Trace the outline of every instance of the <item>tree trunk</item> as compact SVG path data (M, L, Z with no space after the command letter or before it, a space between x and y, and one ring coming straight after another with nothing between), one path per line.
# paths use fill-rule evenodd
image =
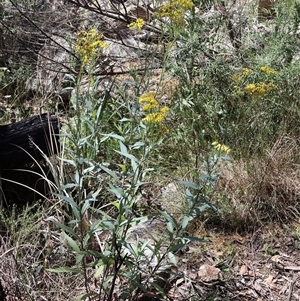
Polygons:
M43 114L41 115L37 115L16 123L0 126L0 169L16 168L32 162L42 159L44 155L49 156L57 153L59 148L58 133L59 135L59 121L56 115L52 114Z

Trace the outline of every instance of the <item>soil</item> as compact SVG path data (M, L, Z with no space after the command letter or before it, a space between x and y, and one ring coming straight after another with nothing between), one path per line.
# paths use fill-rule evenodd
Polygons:
M169 295L174 300L249 300L253 301L272 300L283 300L287 301L300 300L300 245L299 236L293 235L286 229L275 225L271 225L243 235L218 233L213 230L206 231L206 238L207 242L191 244L188 251L183 255L179 257L179 266L178 271L182 276L174 280L173 288L169 291ZM190 296L194 294L194 299Z
M192 222L192 226L188 230L190 235L202 239L202 241L192 242L185 248L176 253L178 265L174 271L164 278L169 285L164 291L170 301L227 301L231 300L258 301L268 300L277 301L293 301L300 300L300 225L299 221L283 225L276 223L263 225L253 230L240 233L224 229L199 219ZM6 281L8 278L0 274L0 301L25 300L14 295L15 289ZM168 205L170 210L170 204L175 208L175 195L178 199L180 191L173 184L169 184L162 191L161 200L164 200L158 206ZM137 300L142 301L158 301L163 299L159 297L157 292L147 292ZM146 235L149 231L153 234L155 229L149 227L146 232L143 227L138 235L147 239ZM2 245L0 260L4 260L4 256L9 254L13 248L7 249ZM151 223L151 225L162 233L159 224ZM1 283L7 296L1 292ZM17 271L13 270L11 280ZM48 283L50 291L52 284ZM12 267L16 266L7 261Z
M227 229L209 221L199 217L192 221L188 231L191 236L202 238L204 242L191 242L182 253L177 254L178 266L174 277L170 279L172 286L167 295L173 301L189 300L194 301L227 301L231 300L258 301L268 300L277 301L293 301L300 300L300 220L295 221L281 225L279 221L270 223L265 222L255 228L251 225L241 225L235 229L245 229L239 230ZM171 183L162 189L161 201L158 205L170 212L176 205L176 199L180 198L180 191L177 186ZM143 301L156 299L150 298Z

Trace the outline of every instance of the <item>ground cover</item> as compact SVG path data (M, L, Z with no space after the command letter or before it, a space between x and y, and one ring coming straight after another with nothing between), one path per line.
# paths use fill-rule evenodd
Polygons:
M300 4L297 0L281 2L259 1L239 2L174 0L156 3L79 1L67 0L50 4L6 1L1 7L3 13L1 42L3 66L0 70L1 98L1 124L13 122L37 113L55 111L61 120L60 142L62 147L59 154L20 169L1 171L6 208L1 211L2 232L0 244L0 300L292 300L299 300L299 209L300 186L299 167L299 32Z

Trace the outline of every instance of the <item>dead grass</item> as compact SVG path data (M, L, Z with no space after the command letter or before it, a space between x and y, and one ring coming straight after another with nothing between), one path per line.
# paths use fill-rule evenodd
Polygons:
M300 163L299 140L286 136L282 136L267 153L265 158L228 163L222 167L222 175L218 184L216 197L215 201L223 213L217 216L210 212L205 213L202 220L197 221L191 234L204 238L211 243L198 245L191 249L192 254L187 261L193 266L203 261L202 251L209 252L213 257L215 262L226 259L237 253L236 245L245 247L247 238L252 241L250 228L260 228L267 231L261 235L260 252L266 253L276 251L277 241L276 234L280 230L275 230L282 222L291 224L299 218L300 180L299 161ZM61 273L52 273L46 270L50 268L66 267L75 267L75 256L67 245L62 240L60 233L53 225L50 218L51 212L43 210L40 216L35 216L33 220L28 216L17 216L12 220L15 224L24 225L24 230L21 226L15 227L15 235L0 237L0 282L3 286L7 296L5 300L73 300L86 290L83 274ZM178 196L178 187L169 186L166 192L173 204ZM93 270L89 270L88 287L93 290ZM235 265L231 267L233 272L238 273L241 263L235 262ZM246 236L238 235L243 230L248 230ZM269 222L273 222L271 227ZM265 227L260 227L263 223Z
M295 218L299 218L300 182L300 171L299 167L300 159L300 147L299 140L286 136L281 136L267 153L266 158L252 159L246 162L242 161L232 163L222 170L222 175L218 184L218 190L224 198L218 201L221 208L226 214L228 222L233 222L234 218L242 223L246 223L250 226L264 222L277 221L281 223L285 223L292 222Z
M38 219L35 218L31 220L32 225L30 234L28 231L29 226L24 219L25 218L31 218L28 216L23 218L24 226L14 233L9 233L5 236L0 236L0 279L6 295L6 301L17 300L74 300L76 296L85 291L83 277L81 274L67 273L53 273L46 270L49 268L54 268L66 266L71 267L75 265L75 257L66 244L62 240L59 232L53 229L53 224L50 220ZM17 217L18 225L22 220Z

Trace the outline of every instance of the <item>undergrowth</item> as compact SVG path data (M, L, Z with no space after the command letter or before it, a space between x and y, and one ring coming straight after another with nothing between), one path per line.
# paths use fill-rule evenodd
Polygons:
M298 24L300 11L298 2L278 3L270 18L258 18L255 5L246 8L227 5L220 1L172 1L160 3L149 18L134 18L112 2L113 15L91 4L82 7L88 15L91 10L106 18L119 19L137 40L136 46L126 46L137 55L134 60L125 63L128 72L117 72L109 76L98 76L109 51L115 46L97 24L87 26L69 38L70 70L77 71L66 75L69 86L64 88L70 96L60 135L61 151L56 157L45 158L43 163L51 173L50 179L37 162L41 176L49 186L36 207L1 212L1 218L9 234L1 239L1 260L0 271L6 284L11 276L15 280L7 293L33 301L42 296L46 299L91 300L147 300L152 297L156 300L171 300L169 292L176 278L177 256L182 249L195 241L202 242L202 238L193 236L197 229L189 230L195 220L223 231L247 231L270 222L285 224L299 219L299 105L299 55L297 51L299 36ZM6 68L0 68L1 107L12 98L20 110L25 87L21 74L16 80ZM176 190L165 195L161 192L170 183L176 183ZM13 119L8 114L1 112L1 123ZM241 19L235 19L234 9L240 10ZM16 84L18 93L12 93L12 86ZM20 115L26 118L27 111Z

